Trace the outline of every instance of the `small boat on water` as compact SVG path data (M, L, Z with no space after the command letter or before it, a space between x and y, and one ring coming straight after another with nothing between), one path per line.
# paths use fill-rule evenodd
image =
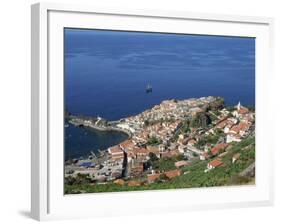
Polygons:
M149 83L146 87L146 93L151 93L152 91L152 87Z

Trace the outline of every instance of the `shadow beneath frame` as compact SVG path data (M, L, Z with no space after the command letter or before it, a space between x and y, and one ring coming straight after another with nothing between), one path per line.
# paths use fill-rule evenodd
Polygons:
M17 212L22 216L26 218L31 218L31 212L26 210L22 210Z

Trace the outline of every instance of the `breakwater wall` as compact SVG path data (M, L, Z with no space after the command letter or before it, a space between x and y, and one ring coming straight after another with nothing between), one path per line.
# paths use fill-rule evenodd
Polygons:
M71 124L75 125L73 126L78 126L91 128L100 131L114 131L121 132L127 134L130 138L132 135L132 133L128 130L124 129L114 126L101 126L90 123L87 122L80 119L79 120L71 119L68 122Z

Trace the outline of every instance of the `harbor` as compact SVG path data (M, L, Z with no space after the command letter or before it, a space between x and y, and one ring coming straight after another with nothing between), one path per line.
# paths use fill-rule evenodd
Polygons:
M105 150L109 147L125 140L129 138L129 135L124 131L109 129L85 126L77 123L73 124L70 120L66 121L65 134L65 161L70 160L83 160L88 159L92 157L96 157L103 156ZM92 155L95 154L95 156Z

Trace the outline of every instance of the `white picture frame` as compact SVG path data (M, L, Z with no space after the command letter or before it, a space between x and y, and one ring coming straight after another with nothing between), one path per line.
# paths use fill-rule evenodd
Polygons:
M270 110L268 106L269 93L273 74L271 70L273 42L273 19L269 18L210 14L198 13L140 10L104 9L89 6L40 3L32 5L32 142L32 153L31 214L34 219L41 220L68 218L94 217L161 212L177 212L195 209L204 209L269 205L273 204L273 147L269 130L269 124ZM64 196L63 191L63 125L62 121L63 111L63 27L92 28L118 30L152 31L182 33L239 36L250 36L256 38L256 111L257 115L256 126L256 186L222 187L134 192L88 194Z

